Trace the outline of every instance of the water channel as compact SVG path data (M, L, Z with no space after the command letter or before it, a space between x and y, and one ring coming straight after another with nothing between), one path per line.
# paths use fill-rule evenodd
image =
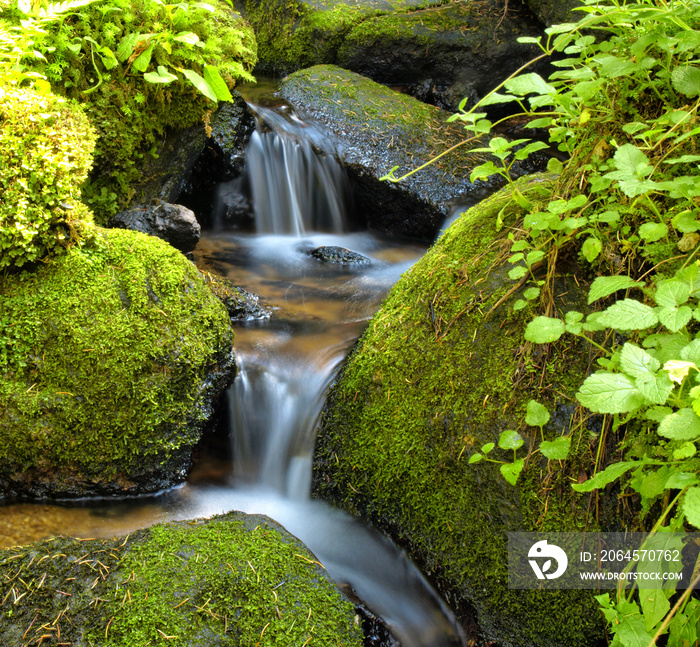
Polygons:
M347 212L352 197L343 170L332 157L318 158L312 150L312 141L323 133L287 114L258 107L259 119L268 126L253 135L247 154L246 172L255 212L255 230L231 229L222 213L221 199L213 199L212 229L204 233L195 253L196 264L258 295L272 316L237 326L235 346L238 375L218 416L219 436L229 435L231 447L202 446L194 471L185 485L157 496L124 501L77 502L69 505L21 504L0 507L0 546L24 543L56 534L100 538L126 533L160 521L206 517L231 510L268 514L302 540L316 555L336 581L384 620L403 647L448 647L464 644L450 613L411 561L383 536L344 513L309 497L315 425L328 385L354 340L359 336L389 288L426 250L421 246L386 241L366 232L347 232ZM320 247L342 247L363 255L369 262L343 265L322 262L308 253ZM237 191L240 184L219 186L218 197Z

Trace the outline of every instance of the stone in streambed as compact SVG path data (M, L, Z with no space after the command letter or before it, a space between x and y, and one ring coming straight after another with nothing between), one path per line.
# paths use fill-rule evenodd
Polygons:
M325 263L345 266L348 265L366 265L370 264L370 260L363 255L343 247L335 246L322 246L306 252L307 254Z

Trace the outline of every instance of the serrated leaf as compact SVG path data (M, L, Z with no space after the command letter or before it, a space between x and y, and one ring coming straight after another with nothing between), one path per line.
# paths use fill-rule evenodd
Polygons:
M646 631L650 632L662 621L670 609L670 603L667 598L664 590L658 588L656 589L640 589L639 595L642 613L644 617Z
M539 316L528 323L524 335L525 339L534 343L542 344L556 341L565 333L565 324L561 320L543 316Z
M655 302L660 306L680 306L687 302L690 295L690 287L687 282L676 279L669 279L659 283L656 290L654 297Z
M620 364L623 371L628 375L635 378L645 376L656 373L661 367L660 362L646 351L635 344L627 342L623 345L620 355Z
M692 525L700 529L700 487L691 487L686 493L681 507L687 521Z
M524 459L518 459L517 461L500 465L500 471L506 481L512 485L516 484L518 477L524 466Z
M522 436L515 430L504 430L499 439L498 445L501 449L508 450L518 450L524 443Z
M215 66L211 65L205 65L203 71L205 80L214 91L218 100L221 101L232 101L232 96L224 80Z
M644 418L657 422L660 422L667 416L673 413L673 409L667 406L653 406L646 410Z
M655 242L665 237L668 233L668 227L665 223L651 222L646 222L639 229L639 237L648 242Z
M547 424L550 419L550 414L546 407L536 401L531 399L527 405L525 422L531 426L539 426L541 427Z
M597 319L596 323L619 330L642 330L658 324L658 317L654 309L633 299L628 298L618 301L601 313Z
M632 379L623 374L602 372L591 375L584 381L576 395L579 402L592 411L599 413L624 413L634 411L645 403L645 399L639 391Z
M541 441L539 448L542 454L547 458L553 460L562 460L566 459L570 450L571 442L571 437L560 437L552 441Z
M578 492L590 492L604 487L618 479L631 469L641 466L644 463L637 461L626 461L622 462L614 463L604 470L598 473L593 477L582 483L572 485L572 489Z
M661 372L657 375L649 374L635 378L635 384L639 391L648 402L649 404L660 405L665 404L668 398L674 389L673 383L666 372Z
M179 69L196 89L207 98L216 103L217 99L216 93L214 91L205 80L205 79L192 70L180 68Z
M620 290L636 287L643 287L645 283L636 281L628 276L602 276L595 278L589 290L588 301L589 305L600 299L608 296Z
M682 329L690 320L692 318L693 310L689 306L685 305L678 308L674 307L666 307L658 309L657 312L660 323L670 331L675 333Z
M664 418L659 425L657 432L660 436L674 440L685 441L691 441L700 437L700 419L694 411L690 408L684 408Z
M689 97L694 97L700 94L700 68L694 67L675 67L671 73L671 81L674 89L678 92Z
M695 339L687 345L681 350L680 355L681 359L696 364L694 365L700 366L700 340Z

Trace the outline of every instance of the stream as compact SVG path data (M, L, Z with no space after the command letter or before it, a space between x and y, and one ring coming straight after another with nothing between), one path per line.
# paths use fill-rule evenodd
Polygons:
M332 157L318 158L311 145L324 134L289 113L256 106L259 121L267 125L254 133L248 150L244 182L250 187L255 223L251 231L226 221L225 198L241 190L241 179L218 187L212 200L211 229L204 232L195 253L196 266L230 278L234 284L260 296L271 317L236 325L235 349L238 374L218 414L217 437L230 439L230 444L203 444L188 483L157 496L117 501L84 501L57 505L25 503L0 507L0 546L25 543L56 534L99 538L122 534L162 521L206 517L232 510L265 514L276 520L308 546L346 593L363 601L372 612L381 617L403 647L450 647L464 644L461 632L445 605L405 554L380 534L341 511L310 497L312 458L316 423L328 386L344 357L400 274L424 253L425 247L383 240L367 232L348 232L351 192L343 169ZM308 252L321 247L341 247L363 255L368 262L343 265L320 261Z

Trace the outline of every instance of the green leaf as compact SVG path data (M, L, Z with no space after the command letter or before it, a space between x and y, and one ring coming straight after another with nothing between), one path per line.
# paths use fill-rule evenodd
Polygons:
M657 432L660 436L674 440L685 441L691 441L700 437L700 419L694 411L690 408L683 408L676 412L665 417L659 425Z
M163 66L159 65L156 72L152 72L144 74L144 79L150 83L154 83L167 84L173 81L177 80L177 76L171 73Z
M589 290L588 301L589 305L600 299L608 296L620 290L636 287L643 287L645 283L636 281L627 276L602 276L595 278Z
M678 92L689 97L694 97L700 94L700 68L694 67L675 67L671 73L671 81L674 89Z
M482 446L481 451L485 454L487 454L492 451L495 447L495 443L491 442L487 443Z
M696 217L696 213L690 210L685 210L672 218L671 222L673 227L684 233L692 233L698 231L700 228L700 221Z
M572 485L572 489L578 492L588 492L605 487L612 482L618 479L631 469L639 467L645 463L637 461L626 461L612 464L602 471L597 473L594 477L582 483Z
M571 437L560 437L552 441L541 441L539 448L542 454L549 459L554 460L563 460L567 458L571 444Z
M518 459L512 463L508 463L500 465L500 471L506 481L512 485L516 484L518 477L524 466L524 459Z
M125 62L130 57L134 50L138 38L140 34L136 33L132 33L122 39L117 50L117 57L120 62Z
M685 305L679 308L673 307L666 307L657 309L657 312L660 323L673 333L678 332L688 323L692 317L693 310L689 306Z
M528 323L524 335L525 339L534 343L542 344L556 341L565 333L565 324L561 320L543 316L539 316Z
M655 589L640 589L639 595L642 613L644 617L646 631L650 632L662 621L670 609L670 603L664 590L659 588Z
M658 285L654 297L655 302L660 306L679 306L687 302L690 295L690 287L687 282L679 280L674 278L662 281Z
M634 411L645 403L645 399L636 387L632 379L624 375L616 373L600 372L590 376L584 381L576 395L579 402L592 411L599 413L624 413Z
M635 385L648 404L661 405L665 404L668 398L674 389L674 385L667 373L662 371L658 374L649 374L640 376L635 379Z
M660 369L661 365L659 361L643 349L632 343L626 342L623 346L620 355L620 364L623 371L628 375L635 378L649 375L654 373Z
M645 414L645 418L656 422L660 422L667 416L673 413L673 409L667 406L653 406L646 410Z
M198 91L213 102L217 103L217 97L215 92L201 76L192 70L182 68L178 68Z
M532 399L527 404L525 421L527 425L543 427L550 419L550 414L546 407Z
M700 340L696 339L691 342L681 350L680 355L681 359L695 364L700 367Z
M654 309L633 299L622 299L624 300L618 301L601 313L596 323L619 330L640 330L648 328L658 323L658 317Z
M617 627L615 634L624 647L647 647L654 642L652 637L646 630L646 626L643 618L640 613L635 615L625 615L621 617L620 623Z
M224 80L215 66L211 65L205 65L203 71L205 80L214 91L218 100L221 101L232 101L232 96Z
M139 72L145 72L149 65L151 60L151 56L155 46L153 43L148 48L141 53L132 63L132 68Z
M700 487L691 487L686 493L681 507L687 521L692 525L700 529Z
M469 460L469 464L480 462L484 457L482 454L477 452L471 456Z
M194 45L200 41L199 36L192 32L179 32L174 38L175 41L185 43L189 45Z
M516 430L504 430L499 439L498 445L501 449L508 450L517 450L525 443L522 437Z
M547 166L547 170L549 173L560 174L563 170L563 163L559 160L553 157L548 160Z
M602 242L598 239L594 237L589 237L583 244L582 249L582 253L588 262L592 262L598 257L602 250Z
M485 179L493 175L500 173L500 169L491 161L485 163L478 166L473 169L470 175L470 182L473 183L477 180L481 179Z
M665 485L665 489L684 489L689 486L696 485L699 481L697 475L691 472L683 472L673 471L668 478ZM691 443L686 442L683 446L687 445L691 445L694 450L695 446Z
M540 294L541 290L537 287L533 287L526 289L523 293L524 298L529 301L536 299Z
M668 227L665 223L651 222L646 222L639 229L639 237L648 242L655 242L665 237L668 233Z
M508 272L508 275L511 280L516 280L520 279L528 273L527 267L521 265L515 267Z
M556 90L553 85L548 84L538 73L529 73L517 76L509 80L504 84L506 89L513 94L522 96L530 93L541 94L554 94Z
M592 58L600 65L599 73L601 77L614 78L620 76L627 75L639 69L638 64L626 58L621 58L608 54L603 54Z

